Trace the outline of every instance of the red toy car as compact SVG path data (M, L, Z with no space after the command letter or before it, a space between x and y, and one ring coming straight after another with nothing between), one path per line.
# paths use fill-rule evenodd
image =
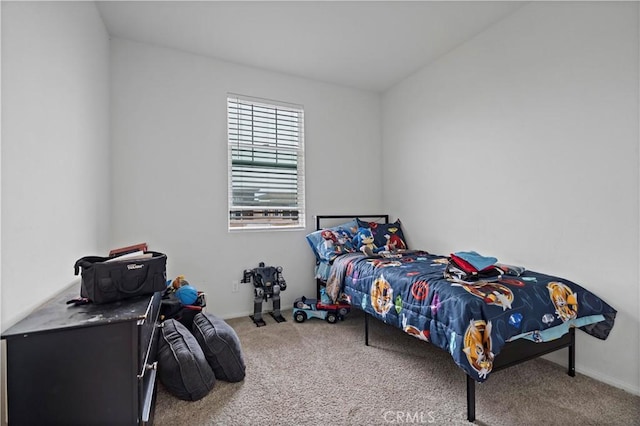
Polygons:
M293 307L293 316L295 321L301 323L310 318L326 319L330 323L336 323L339 319L342 320L350 311L351 307L349 304L340 302L336 304L327 304L320 302L316 299L308 299L304 296L295 300Z

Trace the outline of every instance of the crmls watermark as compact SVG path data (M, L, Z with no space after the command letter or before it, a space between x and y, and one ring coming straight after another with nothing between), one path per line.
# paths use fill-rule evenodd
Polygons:
M383 412L383 418L386 423L393 424L428 424L435 423L435 418L432 411L412 411L414 412L408 411L388 410Z

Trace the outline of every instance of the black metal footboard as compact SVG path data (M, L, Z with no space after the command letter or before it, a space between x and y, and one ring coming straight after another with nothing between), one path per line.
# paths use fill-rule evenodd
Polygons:
M564 348L568 348L568 369L567 374L573 378L575 375L575 328L570 328L568 333L561 337L553 341L537 343L524 339L520 339L507 343L494 361L492 372L498 371ZM470 423L475 421L475 381L468 375L466 376L467 412L467 419ZM369 347L369 323L368 325L369 314L365 312L365 345Z
M537 343L524 339L519 339L506 344L499 355L495 358L492 372L507 368L541 356L564 348L568 348L568 367L567 374L573 378L575 375L575 328L570 328L568 333L561 337L553 341ZM475 419L475 381L467 374L467 420L472 423Z

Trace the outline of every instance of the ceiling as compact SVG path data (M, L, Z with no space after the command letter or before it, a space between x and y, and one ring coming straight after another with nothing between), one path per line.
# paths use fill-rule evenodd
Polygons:
M168 47L250 66L361 89L379 92L387 89L513 12L526 3L515 1L408 1L288 1L282 2L260 1L114 1L97 3L110 36Z

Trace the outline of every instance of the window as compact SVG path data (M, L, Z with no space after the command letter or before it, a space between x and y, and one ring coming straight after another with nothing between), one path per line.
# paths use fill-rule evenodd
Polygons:
M304 190L304 112L301 106L285 104L234 95L229 95L227 100L228 116L229 190L229 229L264 229L305 228Z

